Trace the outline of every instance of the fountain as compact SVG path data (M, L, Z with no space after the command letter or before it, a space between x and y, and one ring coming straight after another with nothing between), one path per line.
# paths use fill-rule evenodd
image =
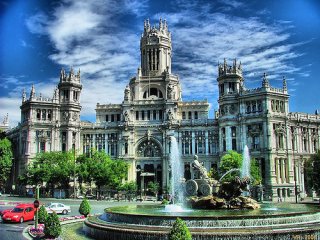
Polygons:
M170 162L171 168L171 183L170 196L172 197L173 203L177 205L182 204L183 204L184 200L184 191L182 182L184 178L184 166L181 160L177 141L175 137L171 136L170 138L171 142Z
M170 205L166 208L161 205L143 205L114 207L106 209L104 214L98 217L92 217L85 220L83 227L84 231L89 235L95 239L120 240L166 240L170 230L177 217L183 219L188 227L192 235L192 239L201 240L213 239L217 240L224 239L240 240L251 239L275 239L279 240L286 239L320 239L320 211L317 206L300 204L291 204L277 203L279 204L266 203L262 204L261 208L256 208L252 210L246 209L242 207L235 210L230 210L230 205L234 197L248 199L248 196L240 196L242 189L246 189L248 182L250 159L247 146L244 151L244 160L242 173L241 177L235 178L234 182L219 184L223 177L216 181L208 178L206 170L198 160L196 156L193 164L193 168L199 171L198 179L192 179L183 184L181 181L183 174L179 171L183 168L177 150L178 146L175 138L171 137L171 169L172 173L171 188L171 194L177 200L175 205ZM211 198L211 195L216 195L220 197L224 194L225 199L222 201L227 201L229 205L228 209L224 207L213 210L201 209L186 209L181 206L183 195L183 186L187 193L207 195L201 198ZM232 169L228 172L239 171L239 169ZM212 206L212 200L206 202ZM234 184L239 187L233 188ZM229 186L230 190L226 190Z

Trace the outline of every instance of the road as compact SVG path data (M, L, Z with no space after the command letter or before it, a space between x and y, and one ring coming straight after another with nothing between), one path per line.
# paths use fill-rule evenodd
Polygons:
M0 231L0 240L13 240L11 239L19 240L25 240L22 234L24 229L29 225L34 225L34 221L25 222L21 224L19 223L4 223L3 224L1 220ZM115 201L106 201L88 200L90 204L92 209L91 214L97 214L102 213L106 207L118 206L122 206L134 204L154 204L151 202L137 202L119 201L121 202ZM48 198L46 199L40 199L40 204L45 204L52 202L60 202L67 205L71 206L71 212L67 216L78 216L80 215L78 211L80 204L82 200L78 199L60 199ZM26 198L14 197L2 196L0 199L0 210L7 209L14 207L14 205L8 205L8 203L18 202L29 203L33 203L34 199L32 198ZM65 216L67 215L58 215L61 216Z

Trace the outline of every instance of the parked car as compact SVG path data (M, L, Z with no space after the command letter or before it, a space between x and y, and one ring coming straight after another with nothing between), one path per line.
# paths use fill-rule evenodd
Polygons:
M5 222L19 222L21 223L25 221L34 220L35 216L35 209L33 205L34 204L19 204L11 210L4 212L2 217L2 221Z
M11 212L9 211L13 210L13 208L8 209L0 210L0 215L1 217L7 212Z
M89 199L95 199L97 197L95 195L91 194L86 194L86 198Z
M62 214L66 214L71 213L71 209L70 206L64 205L66 204L58 203L50 203L45 207L48 213L51 213L56 212L57 214L61 213Z

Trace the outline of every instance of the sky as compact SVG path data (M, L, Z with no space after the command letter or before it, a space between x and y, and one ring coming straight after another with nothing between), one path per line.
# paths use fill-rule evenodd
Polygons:
M95 122L95 104L122 103L125 88L131 77L135 76L140 63L140 39L143 29L144 19L150 19L151 26L158 24L159 18L166 19L172 36L172 72L179 76L182 87L182 97L184 101L207 99L210 104L210 118L213 118L213 112L218 109L217 65L226 58L230 63L235 58L242 63L246 88L261 87L263 73L267 74L271 86L282 88L282 78L286 77L290 99L290 112L314 113L316 109L320 109L320 87L318 70L320 69L320 1L316 0L209 0L205 1L169 0L100 0L90 1L68 0L53 1L33 0L1 0L0 5L0 122L8 112L11 127L16 126L20 120L21 95L24 88L29 95L33 83L37 94L51 98L58 83L61 67L69 71L71 66L76 70L80 69L83 88L81 98L82 110L80 119Z

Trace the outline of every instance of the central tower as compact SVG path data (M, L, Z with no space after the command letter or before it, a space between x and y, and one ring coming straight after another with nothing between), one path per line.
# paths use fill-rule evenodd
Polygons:
M148 19L144 23L144 31L142 35L140 45L141 56L141 60L142 76L152 76L161 75L165 70L169 73L171 73L171 34L168 30L168 28L166 20L162 21L160 18L158 27L155 26L151 27Z

